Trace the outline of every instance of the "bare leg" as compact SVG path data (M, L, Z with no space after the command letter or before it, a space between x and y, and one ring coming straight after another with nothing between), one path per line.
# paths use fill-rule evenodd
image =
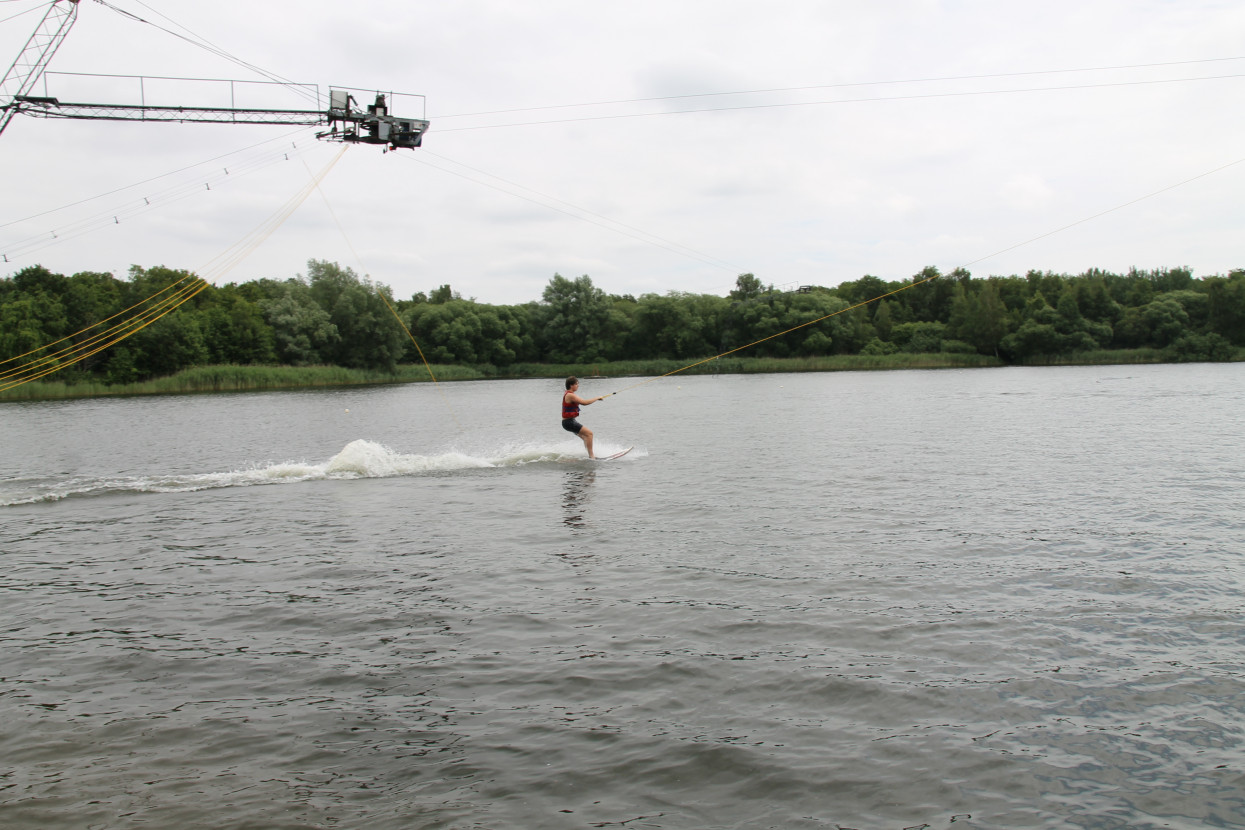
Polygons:
M590 459L595 458L593 451L593 434L591 430L585 427L579 431L579 436L583 441L586 447Z

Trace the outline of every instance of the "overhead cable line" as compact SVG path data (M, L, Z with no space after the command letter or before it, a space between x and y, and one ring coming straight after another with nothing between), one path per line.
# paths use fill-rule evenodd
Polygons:
M646 379L604 396L609 397L684 371L691 368L704 364L783 336L826 320L910 289L938 278L940 273L921 280L906 284L898 288L868 300L863 301L773 334L714 356L700 360L658 376Z
M1228 169L1245 162L1244 157L1186 179L1080 219L1055 229L999 250L966 263L960 267L965 268L1070 229L1077 226L1133 205Z
M207 288L208 284L198 277L190 276L182 279L127 310L138 308L182 282L188 283L175 292L109 328L87 336L90 331L106 321L102 321L56 343L82 336L86 337L56 352L45 354L0 374L0 392L46 376L83 360L118 343L155 322ZM31 351L26 356L42 351L48 347ZM120 315L113 315L110 320Z
M0 254L5 262L27 255L112 225L118 225L135 217L212 190L213 186L219 186L287 161L293 156L304 154L319 146L313 142L306 142L300 147L296 145L287 150L277 149L263 154L246 157L220 167L194 179L147 192L125 203L93 214L85 218L58 225L5 244L0 249ZM92 200L88 199L68 206L37 214L35 218L59 211ZM0 227L7 227L27 220L16 220ZM175 172L180 172L202 166L205 162ZM142 183L148 183L166 177L161 175ZM120 192L140 185L132 185L112 192Z
M599 226L614 230L613 225L629 230L648 238L632 237L647 242L655 240L659 247L697 259L707 264L719 266L726 269L738 271L736 267L722 260L694 249L600 214L558 198L435 153L426 149L420 155L432 156L504 183L509 186L521 189L564 206L573 211L597 218L608 224ZM559 211L580 219L584 217L561 210ZM542 205L551 209L559 210L556 206ZM524 198L519 194L501 191ZM485 182L476 182L491 187Z
M454 408L449 405L449 399L437 378L436 372L432 372L432 363L428 362L428 358L423 355L423 349L411 331L388 298L377 284L376 293L386 306L402 329L415 345L415 349L420 355L420 359L432 380L432 385L436 387L437 391L441 397L441 401L449 412L449 417L453 418L454 426L458 427L459 432L463 431L462 424L458 422L458 416L454 412ZM350 235L346 233L346 228L337 217L337 213L329 203L329 199L320 185L316 183L316 188L320 193L320 198L324 200L324 207L329 209L329 215L337 226L337 230L341 231L341 238L346 241L346 248L350 248L350 253L355 255L355 259L363 272L367 274L367 266L354 245L350 240Z
M190 37L178 33L123 9L103 0L95 0L97 2L122 16L154 28L267 78L272 81L290 87L307 100L316 100L319 96L313 96L300 85L294 83L290 80L236 57L222 48L215 45L163 14L153 9L141 0L136 0L142 5L185 31L191 33Z
M132 311L178 285L182 282L191 279L198 279L189 276L171 284L155 294L125 309L99 321L86 329L73 335L69 335L30 351L0 361L0 366L34 354L39 351L58 345L86 332L91 328L95 327L119 317Z
M439 394L443 404L449 412L460 432L463 428L456 415L419 343L379 285L376 285L376 292L380 297L402 329L415 347L433 383ZM316 188L335 223L345 242L365 274L369 271L361 256L355 248L350 238L323 190L317 182Z
M348 146L344 144L319 174L312 178L311 182L302 188L271 216L228 249L212 259L200 270L214 274L208 278L213 282L240 262L275 232L295 211L318 186L342 157Z
M74 364L117 344L165 316L209 287L211 283L202 277L190 273L131 307L91 325L76 333L23 354L0 362L0 366L26 358L32 359L5 370L0 370L0 392L46 376ZM201 271L210 272L212 282L227 272L264 241L286 220L318 185L347 150L345 144L326 167L267 220L230 248L210 261ZM46 352L52 347L66 342L70 344L54 352ZM106 322L118 320L113 326L100 329Z
M30 14L41 9L44 4L39 5L14 14L6 18L0 19L0 24L6 23L28 14ZM0 0L0 2L18 2L18 0Z
M216 162L270 143L287 141L292 136L310 132L307 127L284 135L269 139L198 162L127 185L54 208L51 208L23 218L0 223L0 229L48 215L151 183L181 173ZM290 142L297 149L296 142Z
M937 273L932 276L905 284L895 289L836 311L711 357L700 360L658 376L652 377L604 396L608 397L687 370L735 353L865 306L939 278L942 274ZM1233 167L1245 163L1245 158L1240 158L1186 179L1098 212L1039 235L962 264L953 270L960 270L1000 255L1141 202Z
M1125 65L978 74L967 75L836 83L790 87L783 87L659 96L580 103L519 108L436 116L439 121L449 118L468 117L584 107L613 105L741 95L766 94L875 86L945 82L1094 72L1157 68L1245 60L1245 56Z
M919 93L827 100L749 104L631 113L620 113L496 124L439 128L438 133L461 131L558 124L688 114L821 106L861 103L984 96L993 96L1032 93L1166 84L1231 79L1245 77L1245 72L1223 75L1183 78L1109 82L1009 89Z
M630 238L712 266L737 271L735 267L717 258L601 215L548 195L425 150L420 156L402 156L407 159L501 192ZM566 207L558 206L473 177L457 171L429 163L420 157L430 155L488 177L536 195L551 202L556 202Z

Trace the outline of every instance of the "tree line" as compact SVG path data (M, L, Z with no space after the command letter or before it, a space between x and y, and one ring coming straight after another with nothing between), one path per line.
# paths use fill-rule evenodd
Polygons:
M1169 360L1231 360L1245 344L1245 270L1195 279L1188 268L1137 270L1117 274L1095 269L1076 275L1031 271L1025 275L975 278L961 268L942 275L931 266L905 280L887 281L869 275L833 287L811 286L780 292L751 274L741 274L727 297L674 291L639 296L607 294L586 275L571 280L555 273L539 299L518 305L491 305L463 298L447 284L404 300L394 299L389 289L333 262L310 260L306 275L208 287L187 303L113 347L65 369L60 378L126 383L167 375L195 365L232 364L332 365L379 370L414 362L504 367L517 363L586 363L657 358L693 361L749 345L748 356L771 357L940 352L979 353L1012 362L1101 350L1153 348ZM19 357L124 311L190 274L173 269L132 267L124 280L107 273L82 272L66 277L35 265L0 280L0 361Z

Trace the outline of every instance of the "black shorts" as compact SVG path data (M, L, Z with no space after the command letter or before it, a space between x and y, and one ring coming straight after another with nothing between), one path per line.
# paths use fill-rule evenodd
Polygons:
M583 427L574 417L569 419L562 419L562 428L577 435L578 435L583 428Z

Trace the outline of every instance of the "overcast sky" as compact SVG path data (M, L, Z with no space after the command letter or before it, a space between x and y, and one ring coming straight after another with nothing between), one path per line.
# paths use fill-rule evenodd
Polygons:
M391 112L432 120L422 149L387 152L367 144L349 147L316 140L314 128L14 119L0 139L0 274L39 264L63 274L161 265L197 271L218 284L305 274L308 259L332 260L390 286L400 299L448 283L465 297L505 304L537 300L552 275L587 276L609 293L727 293L743 271L779 286L834 285L869 273L893 281L928 267L966 267L975 275L1190 266L1199 277L1245 266L1245 3L1189 0L1002 2L998 0L853 2L684 0L486 2L482 0L259 3L249 0L110 0L84 3L49 72L261 80L263 76L169 33L205 40L230 56L293 82L399 92ZM139 82L51 74L45 92L67 101L138 102ZM47 0L0 0L0 64L10 65L47 7ZM149 81L141 89L152 103L224 104L225 87ZM236 105L305 108L308 102L285 88L238 87ZM320 189L259 244L254 234L330 164ZM227 270L233 251L251 253Z

